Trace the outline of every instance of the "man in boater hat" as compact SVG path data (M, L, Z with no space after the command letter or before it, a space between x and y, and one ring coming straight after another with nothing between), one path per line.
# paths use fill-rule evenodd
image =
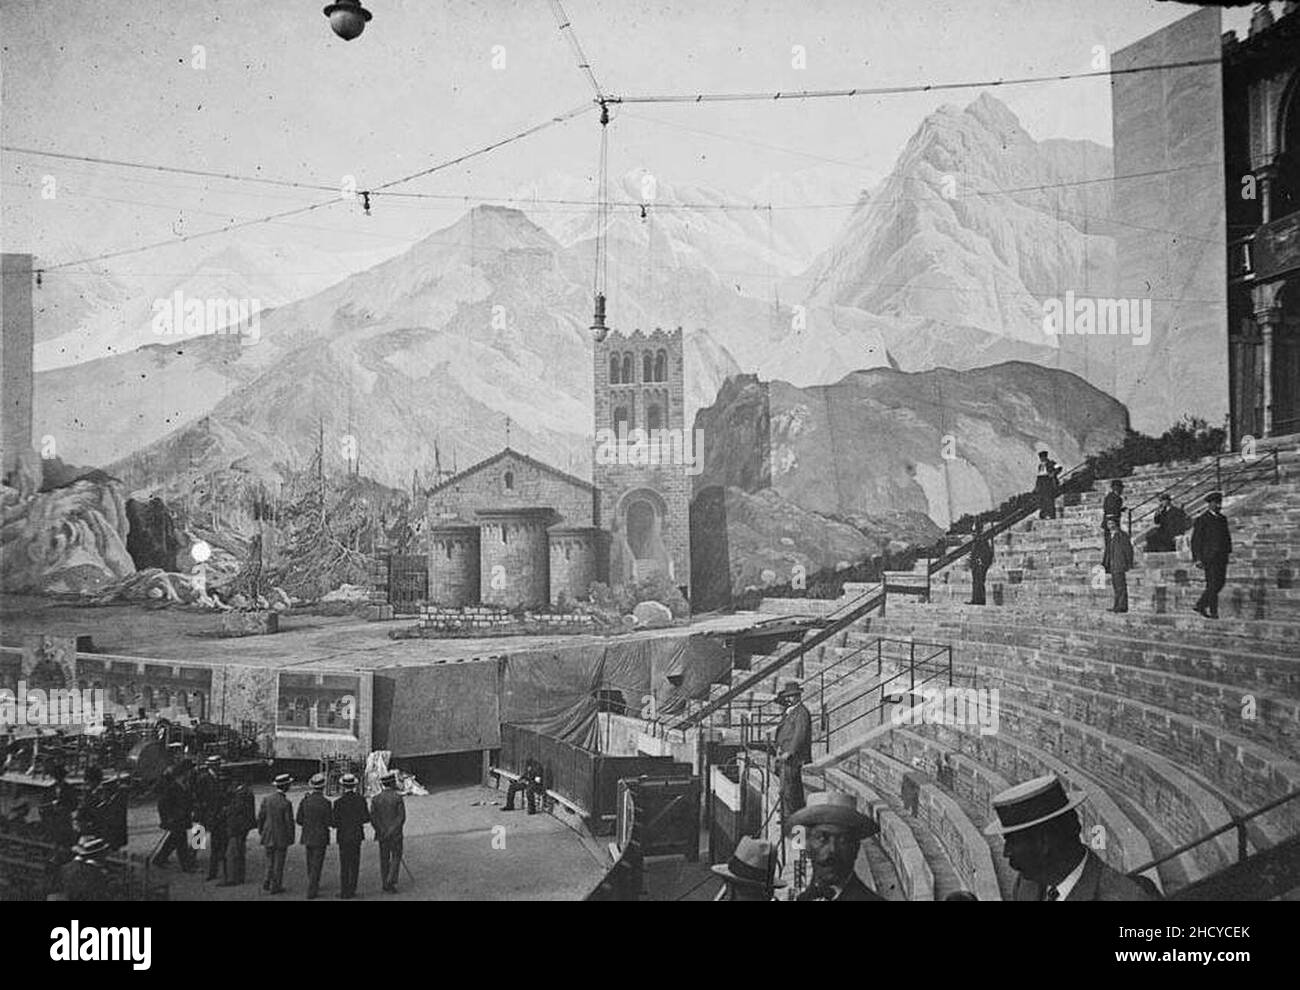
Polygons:
M801 901L883 901L882 897L864 884L854 871L861 841L877 833L880 828L872 819L858 811L856 797L851 794L830 791L811 794L806 806L790 818L791 826L804 826L806 830L806 848L812 867L812 885L795 899Z
M261 844L266 849L267 867L263 890L273 894L284 893L283 876L288 846L294 844L296 831L293 808L286 794L292 782L291 776L286 773L274 777L275 791L263 798L257 814L257 826L260 832Z
M333 821L333 807L324 794L326 779L324 773L317 773L309 779L310 790L301 800L297 810L296 823L302 827L301 842L306 850L308 885L306 899L314 899L318 896L321 876L325 858L330 839L330 831Z
M351 899L355 897L358 882L361 847L364 836L363 825L371 820L365 799L358 792L358 779L353 773L345 773L339 778L343 793L334 803L332 824L336 831L336 840L339 850L340 874L340 899Z
M729 861L725 864L714 865L710 868L726 882L715 900L736 901L772 901L773 889L786 887L785 881L773 879L774 863L772 846L769 842L742 835Z
M1147 901L1160 899L1150 881L1138 882L1116 871L1080 842L1081 821L1075 808L1086 799L1083 792L1068 793L1058 775L1048 774L1017 785L995 796L992 803L998 819L985 828L985 835L1004 837L1003 854L1019 875L1011 899L1017 901Z

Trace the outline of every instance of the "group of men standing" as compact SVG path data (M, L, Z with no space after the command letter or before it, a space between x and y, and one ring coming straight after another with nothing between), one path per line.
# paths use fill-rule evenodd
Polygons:
M1218 597L1226 581L1226 572L1232 549L1230 530L1222 511L1223 493L1213 490L1206 497L1206 509L1193 523L1190 547L1194 564L1205 573L1205 589L1192 609L1206 618L1218 619ZM1109 611L1119 613L1128 612L1127 572L1134 567L1134 553L1130 537L1122 527L1124 483L1117 479L1111 482L1111 489L1103 501L1103 524L1105 543L1102 566L1111 579L1114 602ZM1154 527L1147 537L1146 552L1172 552L1176 547L1176 538L1187 530L1187 516L1181 507L1174 505L1170 493L1164 492L1158 496L1159 505L1154 516Z
M381 777L381 790L367 806L355 774L343 774L339 781L343 793L333 802L325 796L326 778L322 773L310 777L308 790L295 810L287 795L293 779L286 773L274 777L274 790L254 809L254 796L245 779L232 780L215 755L192 778L168 768L157 803L161 827L167 833L152 861L162 867L174 849L184 872L197 870L192 828L197 821L209 851L207 880L221 879L217 886L239 886L246 882L246 841L249 832L256 827L267 860L262 890L273 895L283 893L287 850L298 840L305 849L308 880L306 899L317 899L332 829L339 849L340 899L356 898L364 824L370 824L379 847L382 890L395 893L402 859L406 804L398 791L395 771Z

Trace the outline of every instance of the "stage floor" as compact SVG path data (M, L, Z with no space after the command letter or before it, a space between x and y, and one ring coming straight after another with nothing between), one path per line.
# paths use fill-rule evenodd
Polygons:
M33 596L0 595L0 645L19 647L25 634L91 635L96 653L152 659L310 669L318 667L369 669L482 659L561 646L578 646L611 638L585 634L433 639L389 639L388 631L416 625L413 617L373 623L350 616L335 617L292 613L282 617L278 634L231 638L219 636L220 614L173 608L152 608L133 603L94 607ZM743 630L777 617L756 612L706 616L676 627L623 633L616 639L658 638Z
M608 867L597 847L550 814L527 815L525 811L503 812L504 792L472 785L437 789L427 796L407 796L403 870L396 895L381 892L377 843L371 841L368 826L362 851L358 900L491 900L581 900L600 880ZM272 896L260 890L266 862L255 829L248 837L247 882L238 888L220 888L215 881L206 883L207 851L198 852L200 871L188 875L177 868L174 856L171 867L153 872L157 879L169 883L171 900L251 901L305 901L306 871L304 846L289 848L285 873L286 894ZM132 806L129 817L129 851L143 855L154 849L160 836L155 807L150 803ZM339 869L337 846L327 851L319 899L338 903ZM307 790L298 782L288 795L295 809ZM254 789L258 803L270 787L261 784Z

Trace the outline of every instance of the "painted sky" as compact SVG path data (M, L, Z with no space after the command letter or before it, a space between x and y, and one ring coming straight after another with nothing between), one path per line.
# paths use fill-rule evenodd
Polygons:
M463 153L591 100L592 93L544 0L373 0L374 19L360 39L344 43L332 34L316 0L224 0L220 4L146 0L5 0L1 5L4 144L333 185L351 174L362 189ZM988 0L922 4L855 0L738 0L704 3L568 0L566 7L603 87L610 93L789 90L959 81L1091 70L1097 45L1111 52L1194 10L1189 5L1141 0ZM628 107L618 111L610 133L611 174L646 168L669 182L708 183L741 197L775 177L801 172L826 178L797 186L804 199L877 183L924 115L945 102L964 105L979 94L974 91L791 103ZM5 249L32 251L55 261L125 248L329 198L329 194L134 171L3 154ZM535 185L545 195L590 181L599 133L592 113L403 189L467 196L467 200L389 202L368 217L345 205L227 237L287 250L285 265L340 265L340 277L372 256L388 254L454 220L470 201L515 195ZM1073 137L1111 143L1108 82L1089 79L995 89L1035 137ZM182 272L195 256L189 247L170 247L110 262L115 274ZM41 200L39 186L48 174L60 183L56 200ZM1249 13L1234 10L1225 25L1242 29ZM791 65L795 45L806 50L806 69Z

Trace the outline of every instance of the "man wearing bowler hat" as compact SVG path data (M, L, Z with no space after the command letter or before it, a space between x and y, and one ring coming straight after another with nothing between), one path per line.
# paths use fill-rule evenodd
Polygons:
M1223 495L1217 490L1206 496L1207 510L1196 519L1191 539L1191 550L1194 562L1205 572L1205 589L1194 607L1195 611L1207 618L1218 619L1218 596L1226 580L1226 572L1232 545L1228 524L1221 511Z
M724 901L771 901L774 888L786 887L785 881L773 879L774 861L771 843L748 836L742 836L727 864L714 865L710 868L724 880L724 884L715 900Z
M403 851L403 832L406 815L403 796L397 791L397 774L390 770L381 777L382 791L371 800L370 815L375 838L379 845L381 877L384 892L395 893Z
M1058 775L1048 774L1011 787L992 798L997 820L985 828L985 835L1003 837L1003 854L1019 875L1011 899L1017 901L1147 901L1160 899L1152 884L1144 885L1116 871L1080 842L1081 821L1075 809L1085 798L1083 792L1068 793Z
M811 744L812 724L810 712L801 700L802 690L798 681L787 681L775 699L786 710L775 734L784 827L788 833L790 817L805 805L802 779L802 767L811 761Z
M309 779L310 790L301 800L297 810L296 823L302 827L301 840L306 852L308 883L306 899L314 899L318 896L321 876L328 845L330 841L330 831L333 821L333 807L324 794L326 779L324 774L318 772Z
M343 793L334 803L332 824L336 831L340 865L340 899L351 899L355 897L358 882L361 845L364 837L363 826L370 818L365 799L357 792L359 780L353 773L345 773L339 778Z
M806 806L791 816L790 825L805 827L807 853L812 866L812 884L795 899L801 901L884 901L882 897L863 883L854 871L861 841L877 833L880 829L872 819L858 811L856 797L846 793L827 791L811 795Z
M292 782L291 776L287 773L277 775L274 779L275 791L264 797L258 810L257 823L261 839L261 845L266 849L267 867L263 890L273 894L284 893L283 876L288 846L294 844L296 831L293 808L286 794Z

